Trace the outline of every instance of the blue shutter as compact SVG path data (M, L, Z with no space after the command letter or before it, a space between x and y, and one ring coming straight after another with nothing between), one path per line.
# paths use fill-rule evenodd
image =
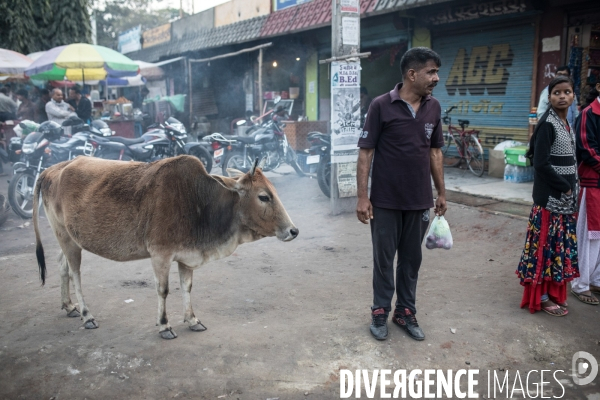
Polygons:
M470 121L470 128L481 129L481 142L484 147L491 148L503 140L513 140L526 141L528 132L528 117L530 109L533 70L534 27L530 24L479 32L453 35L440 35L433 40L433 49L441 56L442 66L439 74L440 80L432 95L439 100L443 110L456 106L451 114L452 124L458 126L458 119L466 119Z

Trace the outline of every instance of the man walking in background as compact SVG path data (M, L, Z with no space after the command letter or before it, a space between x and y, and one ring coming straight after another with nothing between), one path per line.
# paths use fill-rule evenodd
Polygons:
M46 104L51 100L49 92L47 89L41 89L39 99L35 103L34 115L34 119L36 123L41 123L47 121L48 117L46 111Z
M549 99L548 86L546 86L541 93L537 109L537 116L539 120L543 115L549 108ZM578 107L578 102L576 96L575 99L569 108L567 118L567 120L573 128L575 124L575 120L579 114ZM561 76L559 75L570 77L570 69L567 65L558 67L556 72L556 76Z
M428 48L416 47L406 52L401 61L402 83L398 83L390 92L376 98L372 101L358 145L360 147L357 171L358 197L357 216L360 221L371 226L374 265L373 274L373 296L371 333L378 340L385 340L388 334L387 320L394 292L397 296L392 321L401 327L415 340L423 340L425 336L416 319L416 291L418 274L422 260L421 247L429 222L430 208L434 206L431 182L432 176L438 195L435 205L435 215L443 215L446 211L445 188L443 176L443 155L440 148L444 145L441 121L441 108L439 102L430 95L439 80L438 73L441 63L439 55ZM371 196L367 193L369 173L374 154ZM394 280L394 258L397 252L398 261Z
M68 103L75 109L78 117L82 120L87 123L91 123L92 106L91 101L81 94L81 90L77 87L69 88L69 99Z

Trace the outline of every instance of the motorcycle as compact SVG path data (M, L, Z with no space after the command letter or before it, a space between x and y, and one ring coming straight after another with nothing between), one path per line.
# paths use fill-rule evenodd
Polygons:
M285 162L292 166L299 176L305 176L297 161L297 156L295 152L289 144L285 133L282 128L285 126L281 121L288 118L287 114L283 108L278 108L273 114L272 118L256 128L247 136L226 136L226 140L231 140L231 150L226 153L222 168L223 175L227 175L227 169L230 168L239 170L246 173L252 167L252 160L258 158L263 171L270 171L275 169ZM240 120L238 123L239 126L246 124L246 120Z
M306 150L308 153L307 164L318 164L317 169L317 181L321 190L327 197L331 197L331 137L330 135L317 132L312 132L308 134L307 139L310 144L310 149Z
M85 134L70 138L62 138L63 128L55 122L46 122L41 124L37 131L29 134L23 140L21 149L16 151L20 156L20 160L13 164L13 175L9 183L8 194L9 204L16 214L23 218L31 218L33 211L33 191L38 178L43 170L59 162L74 158L79 151L83 154L84 148L76 149L81 146L85 147ZM62 143L56 143L62 140Z
M171 117L166 121L164 125L156 124L149 126L150 130L143 134L140 138L130 139L117 136L103 137L91 136L90 142L94 149L93 156L115 160L149 162L184 154L195 156L203 163L208 173L212 168L212 158L201 142L187 142L187 134L184 125L176 119Z

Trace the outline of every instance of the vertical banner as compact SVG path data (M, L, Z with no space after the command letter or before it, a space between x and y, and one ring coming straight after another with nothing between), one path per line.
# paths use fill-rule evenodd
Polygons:
M340 198L347 197L355 197L357 192L356 183L356 165L358 154L357 144L360 134L360 62L332 62L331 67L331 108L332 112L331 129L331 162L338 165L337 181Z

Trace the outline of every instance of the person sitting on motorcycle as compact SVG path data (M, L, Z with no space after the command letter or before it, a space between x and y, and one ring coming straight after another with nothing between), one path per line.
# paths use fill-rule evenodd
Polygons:
M63 94L61 89L56 88L52 90L51 99L45 106L48 120L56 122L60 125L68 118L72 116L77 116L73 107L67 103L63 101Z

